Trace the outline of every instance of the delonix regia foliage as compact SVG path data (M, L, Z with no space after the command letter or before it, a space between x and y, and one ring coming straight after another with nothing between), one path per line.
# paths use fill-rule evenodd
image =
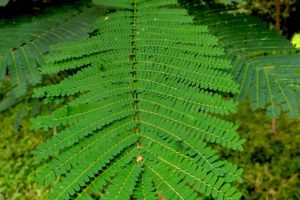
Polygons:
M81 38L87 38L95 29L93 22L101 11L97 7L87 8L85 4L77 6L64 6L46 11L34 17L20 17L20 19L14 20L0 20L0 35L1 41L0 50L0 88L3 87L1 81L9 77L10 83L10 92L7 93L5 98L0 99L0 111L6 110L8 108L24 97L29 88L41 82L40 66L44 64L45 54L47 54L49 50L49 46L60 42L71 41Z
M262 109L266 109L269 117L278 118L282 113L286 113L290 117L298 117L300 109L300 55L292 44L285 38L273 30L269 30L267 24L258 18L244 14L233 12L234 10L226 8L222 6L196 6L193 3L194 7L188 6L192 12L198 19L198 23L208 26L211 33L217 37L226 51L225 58L230 60L233 67L230 71L241 88L241 92L238 96L238 101L244 101L248 96L251 101L250 105L252 110Z
M67 100L64 106L58 109L48 116L40 116L34 120L34 128L54 128L58 130L57 134L35 150L35 156L38 161L49 161L37 173L37 180L40 185L47 185L55 183L50 199L128 199L178 199L191 200L205 197L219 199L239 199L242 195L233 185L236 181L241 182L242 169L226 160L222 160L214 149L208 143L236 150L242 150L244 141L236 132L237 127L229 122L222 120L218 116L227 114L236 110L237 103L224 96L231 93L236 95L238 88L226 71L230 68L230 61L223 59L224 49L219 47L218 40L208 30L207 26L195 25L186 11L180 8L175 0L110 0L94 2L106 7L118 8L116 12L111 13L98 21L101 33L88 39L57 45L47 59L48 63L41 69L44 74L56 73L66 71L73 74L58 83L35 90L35 97L44 97L47 101L58 100Z

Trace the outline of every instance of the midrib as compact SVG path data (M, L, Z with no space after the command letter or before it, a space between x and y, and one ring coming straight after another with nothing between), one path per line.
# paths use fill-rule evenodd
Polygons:
M137 76L136 78L137 73L135 72L137 72L136 49L136 44L135 39L136 41L137 25L137 0L133 0L132 6L133 8L132 9L133 15L131 25L131 35L132 33L131 42L131 55L129 55L129 59L132 63L132 84L133 90L132 94L133 100L133 107L135 111L133 118L133 119L136 123L136 125L133 130L138 136L140 134L139 115L139 107L138 102L139 104L138 97L137 86L136 81L137 83ZM138 144L138 147L140 147L140 144Z

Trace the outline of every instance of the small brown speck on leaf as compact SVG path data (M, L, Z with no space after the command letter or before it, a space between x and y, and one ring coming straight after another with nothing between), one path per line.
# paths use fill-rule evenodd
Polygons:
M143 157L142 156L138 156L137 158L137 162L138 162L142 161Z

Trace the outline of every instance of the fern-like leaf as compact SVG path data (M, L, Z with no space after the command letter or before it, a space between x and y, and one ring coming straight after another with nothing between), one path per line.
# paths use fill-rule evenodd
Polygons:
M277 118L284 112L291 117L299 117L300 100L299 98L300 88L297 82L300 77L299 71L300 67L300 55L288 40L281 36L273 30L269 30L267 25L258 18L244 14L232 14L233 10L228 10L223 7L210 8L193 7L194 14L197 15L201 24L207 25L214 35L218 37L226 50L226 58L230 59L233 66L231 73L235 78L241 87L241 91L238 97L238 101L242 101L249 97L251 101L251 107L253 110L260 109L266 109L269 116L273 118Z
M18 98L26 93L29 85L33 86L41 82L40 64L41 66L44 62L44 56L49 50L49 46L60 42L76 40L82 38L87 38L91 32L96 29L93 25L93 21L100 11L98 8L84 8L82 13L75 7L64 7L41 14L38 18L34 18L29 20L19 20L14 24L6 23L0 30L1 45L0 48L0 81L4 79L8 70L8 76L11 83L12 91L8 93L6 98L12 100L10 99ZM0 102L0 111L6 109L11 105L13 101L8 101L4 100Z
M51 54L47 58L47 63L42 69L43 73L48 74L71 70L76 72L58 83L35 90L35 97L41 97L49 101L59 98L72 97L71 101L48 116L40 116L34 120L34 127L48 129L57 126L61 131L34 151L38 161L51 158L49 163L38 171L38 183L47 185L60 179L50 195L51 199L68 199L72 198L85 199L99 198L104 199L201 199L201 195L221 199L239 199L241 195L232 184L236 181L240 181L241 169L229 162L220 159L216 151L206 143L218 144L231 149L242 150L244 141L236 132L236 126L217 117L236 110L236 102L224 97L224 94L238 92L237 86L225 71L230 68L229 62L221 57L225 51L218 47L218 40L210 34L206 26L196 26L184 10L179 7L176 0L114 0L110 1L96 1L104 6L120 9L97 21L101 31L99 35L73 43L67 43L55 46Z

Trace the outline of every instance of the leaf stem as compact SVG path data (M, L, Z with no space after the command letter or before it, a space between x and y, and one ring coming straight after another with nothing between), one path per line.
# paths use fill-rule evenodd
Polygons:
M274 116L272 119L272 134L275 135L277 134L276 127L276 119Z

